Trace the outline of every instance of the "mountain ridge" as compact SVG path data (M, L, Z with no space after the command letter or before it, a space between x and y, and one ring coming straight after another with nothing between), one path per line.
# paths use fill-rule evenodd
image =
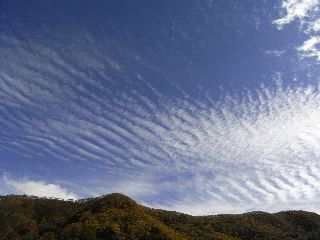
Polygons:
M0 196L0 240L9 239L16 240L23 239L30 240L35 239L48 240L57 239L90 240L98 239L123 240L127 239L138 240L214 240L258 239L320 239L320 214L303 211L286 211L275 213L268 213L259 211L240 214L225 214L201 216L193 216L178 212L150 208L139 204L132 199L122 194L114 193L99 197L83 199L75 201L19 195Z

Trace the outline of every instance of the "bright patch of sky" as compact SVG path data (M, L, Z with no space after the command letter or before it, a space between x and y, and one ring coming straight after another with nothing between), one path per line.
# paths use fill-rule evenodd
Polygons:
M197 214L231 213L257 210L274 211L289 209L301 209L319 212L320 182L320 95L319 91L320 31L319 0L259 1L127 1L17 1L1 1L0 14L0 135L0 194L12 193L76 199L116 192L122 192L147 205Z

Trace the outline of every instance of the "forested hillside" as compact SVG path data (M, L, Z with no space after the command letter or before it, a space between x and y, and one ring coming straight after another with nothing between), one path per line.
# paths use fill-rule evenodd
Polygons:
M320 216L314 213L299 211L291 211L272 214L261 212L256 212L237 215L222 215L197 217L175 212L147 208L138 204L131 199L121 194L110 194L102 197L82 200L76 202L23 196L4 196L0 198L0 239L10 240L27 239L25 240L40 239L44 240L61 239L84 240L106 239L111 240L180 240L241 239L320 239Z

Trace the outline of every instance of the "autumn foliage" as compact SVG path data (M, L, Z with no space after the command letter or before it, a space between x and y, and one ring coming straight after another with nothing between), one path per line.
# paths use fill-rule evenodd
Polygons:
M320 239L320 216L314 213L295 211L282 212L274 214L260 212L256 212L237 215L222 215L197 217L180 213L148 208L140 205L131 199L121 194L110 194L105 196L77 201L71 201L23 196L6 196L0 197L0 240L31 240L35 239L48 240L58 239L75 240L93 240L97 239L120 240L181 240L242 239Z

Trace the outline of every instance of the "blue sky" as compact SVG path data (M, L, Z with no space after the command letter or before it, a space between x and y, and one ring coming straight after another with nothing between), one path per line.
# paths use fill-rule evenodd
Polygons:
M24 194L65 198L82 198L116 192L127 194L145 205L195 214L235 213L257 210L274 211L289 209L301 209L319 212L320 180L320 100L319 88L320 34L319 0L229 1L85 1L21 1L11 0L0 2L0 194Z

